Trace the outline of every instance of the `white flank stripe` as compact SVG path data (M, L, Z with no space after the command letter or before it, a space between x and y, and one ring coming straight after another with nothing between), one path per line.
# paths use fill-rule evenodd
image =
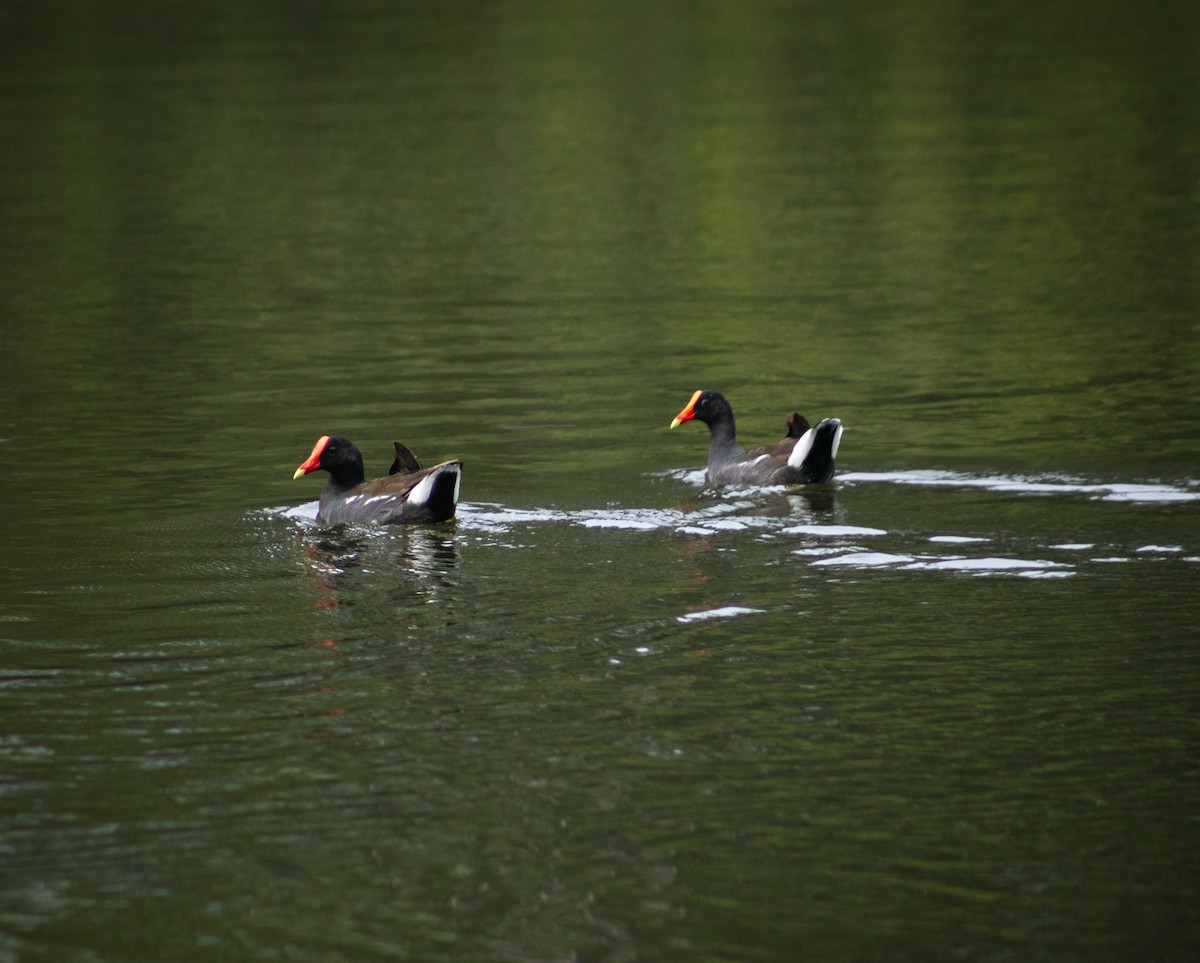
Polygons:
M437 480L447 473L453 473L455 482L454 493L454 503L457 504L461 485L461 473L458 465L448 465L437 469L420 481L411 491L407 500L411 503L422 505L427 503L432 493L433 488Z
M815 438L814 431L810 427L796 443L791 454L788 459L788 465L793 468L799 469L812 448Z
M432 491L434 479L436 478L438 473L435 472L422 479L410 492L407 501L420 505L424 505L428 500Z

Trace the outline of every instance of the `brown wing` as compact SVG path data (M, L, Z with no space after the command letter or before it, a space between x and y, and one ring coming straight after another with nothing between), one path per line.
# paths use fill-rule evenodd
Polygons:
M795 439L799 439L807 431L812 427L807 420L798 412L792 412L787 417L787 427L788 425L787 437Z
M781 458L785 461L791 453L797 440L803 436L811 427L807 420L798 412L792 412L787 417L787 435L777 443L752 449L746 453L751 458L767 455L777 458Z
M369 496L385 495L404 496L424 478L435 470L437 466L427 469L420 469L416 471L397 470L387 476L371 479L354 489L354 493L359 493Z
M347 492L327 491L322 493L319 516L326 524L334 525L345 523L396 523L438 521L454 516L457 501L462 462L450 461L416 472L402 472L366 481ZM421 485L428 478L429 484Z

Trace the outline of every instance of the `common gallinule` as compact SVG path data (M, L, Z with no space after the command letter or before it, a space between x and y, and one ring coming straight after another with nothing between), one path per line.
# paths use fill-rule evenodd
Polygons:
M725 397L716 391L696 390L687 405L673 420L670 427L695 419L708 425L711 438L707 469L708 482L713 485L763 486L767 485L821 483L831 480L843 429L840 420L833 418L822 420L814 428L796 411L787 417L788 435L779 442L747 451L737 444L733 411Z
M342 437L322 436L315 444L308 459L296 469L294 479L320 469L327 471L330 477L320 496L317 520L328 525L369 523L396 524L439 522L454 517L461 485L462 461L450 461L425 469L407 448L398 442L394 443L396 456L388 476L366 481L361 453L353 443Z

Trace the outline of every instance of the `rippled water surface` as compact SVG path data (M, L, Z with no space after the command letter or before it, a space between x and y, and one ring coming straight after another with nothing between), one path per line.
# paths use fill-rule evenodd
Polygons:
M1192 960L1200 948L1197 590L1200 585L1199 115L1185 92L1200 89L1200 23L1191 8L1004 4L686 4L298 5L272 12L222 2L164 17L143 4L14 3L0 14L0 455L8 482L0 534L0 961L261 960ZM463 505L453 523L403 529L323 529L314 523L319 480L291 475L321 433L348 435L381 474L398 438L425 460L464 459ZM799 490L707 488L703 426L666 427L696 387L724 390L747 443L778 439L791 410L846 423L836 481Z

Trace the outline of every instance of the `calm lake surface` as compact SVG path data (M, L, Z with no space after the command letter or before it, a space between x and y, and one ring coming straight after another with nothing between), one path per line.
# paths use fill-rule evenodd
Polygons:
M1200 411L1200 8L1180 4L714 3L538 2L155 5L14 0L0 9L0 447L8 491L0 534L0 961L369 961L1190 960L1200 951ZM463 505L454 523L401 530L320 530L312 520L321 481L291 475L321 433L350 436L378 475L398 438L425 460L464 459ZM713 491L704 485L705 430L666 426L698 387L726 392L746 443L777 440L792 409L846 423L837 480L804 490Z

